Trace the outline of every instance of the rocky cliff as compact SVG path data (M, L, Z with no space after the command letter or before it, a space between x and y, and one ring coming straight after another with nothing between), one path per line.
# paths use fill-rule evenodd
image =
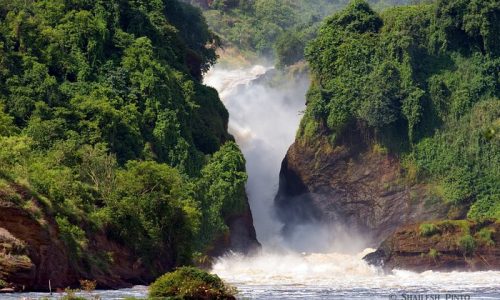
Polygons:
M146 283L154 279L151 274L133 254L129 249L110 240L102 233L96 233L90 241L87 250L86 256L93 258L95 265L73 259L61 237L60 232L54 217L43 203L27 189L17 184L12 184L0 190L0 278L10 287L20 290L48 290L50 281L53 289L71 286L77 286L80 279L96 280L99 288L112 288L129 286L135 283ZM172 265L167 262L163 267L167 270ZM104 252L107 257L101 257Z
M49 280L53 289L78 286L81 279L96 280L98 288L118 288L131 286L135 284L148 284L155 278L151 268L145 265L141 259L125 246L112 240L103 232L97 232L93 234L88 242L85 255L86 260L75 260L65 244L62 240L60 231L53 215L48 207L26 188L17 184L10 184L0 189L0 288L12 288L16 290L49 290ZM246 253L260 246L256 238L249 207L243 214L233 216L226 221L230 230L227 237L214 243L217 250L211 255L219 255L229 250ZM159 257L155 263L155 273L165 273L175 266L172 257Z
M415 271L436 270L442 271L465 270L477 271L482 270L500 270L500 249L497 245L500 240L500 222L492 220L480 222L460 221L446 221L417 225L406 226L399 229L382 243L377 251L366 256L365 260L373 264L381 266L386 270L399 269L406 269Z
M284 233L293 232L294 225L311 222L338 225L364 237L370 246L376 246L390 235L394 242L409 245L403 252L415 247L417 252L424 251L418 239L399 234L391 235L399 228L413 224L441 220L479 220L500 218L500 169L496 168L500 161L500 108L499 62L496 48L477 41L498 41L497 36L488 36L476 30L469 30L467 20L478 17L490 20L500 17L500 10L488 8L487 4L465 4L459 1L436 1L432 3L391 9L381 14L372 10L366 1L353 1L344 9L324 21L315 39L307 45L305 55L311 70L311 85L307 95L307 106L294 144L289 150L282 165L279 191L275 201L278 216L285 224ZM483 25L494 33L498 22L489 21ZM415 267L408 260L408 268Z
M302 143L298 141L291 146L282 164L279 189L275 202L278 216L285 225L285 232L292 231L294 226L311 222L320 222L342 226L362 235L369 240L371 246L375 246L400 226L410 223L447 217L450 206L442 203L434 203L433 198L426 195L426 185L412 184L405 181L403 171L397 157L388 153L377 145L364 144L362 137L353 132L348 135L350 140L338 146L331 146L325 138L313 143ZM456 217L460 217L464 212L455 211Z

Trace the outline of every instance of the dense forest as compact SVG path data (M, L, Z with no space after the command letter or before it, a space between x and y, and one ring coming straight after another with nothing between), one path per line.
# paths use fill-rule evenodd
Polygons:
M329 150L348 144L365 144L401 163L404 186L424 185L426 197L413 196L429 207L443 202L466 210L465 215L449 213L450 219L500 219L500 0L250 0L0 0L0 209L15 207L34 220L64 244L64 254L70 257L72 270L91 276L94 269L105 270L116 262L112 252L100 251L96 236L124 248L152 277L183 264L206 263L208 256L227 244L231 218L244 214L252 222L244 186L246 182L245 159L227 129L229 116L215 89L203 85L203 76L216 63L219 47L233 48L247 56L272 58L280 69L307 61L312 83L307 95L307 106L294 144L313 150L319 158L326 139ZM0 222L0 268L17 251L20 261L43 255L24 245L4 242L16 239L5 233ZM11 282L0 271L0 288ZM322 165L307 165L313 172Z
M371 144L400 158L405 171L405 179L410 183L425 183L428 189L428 199L417 199L430 205L441 201L468 208L468 218L500 217L500 2L496 0L439 0L429 4L392 8L377 14L365 1L354 0L346 9L327 18L320 28L318 36L306 47L306 56L312 71L313 81L307 97L307 108L297 136L298 142L313 145L319 138L327 138L331 145L345 144L352 136L360 136Z
M165 260L174 265L188 263L211 249L214 241L228 233L226 218L248 209L244 187L246 180L245 161L238 147L227 132L228 114L214 89L201 85L202 75L215 63L217 40L209 30L199 9L175 0L142 1L56 0L25 1L0 0L0 195L26 210L43 225L45 216L53 216L57 222L59 234L76 266L106 266L114 261L108 254L87 252L87 246L95 233L104 232L108 237L132 250L153 273L158 261ZM20 186L34 197L24 197L18 192Z
M285 0L257 0L253 1L241 0L217 0L213 1L199 0L184 0L204 9L204 14L210 27L220 38L225 48L234 47L248 57L264 57L275 60L278 67L281 68L292 65L304 58L304 50L306 43L316 36L322 20L331 14L343 8L348 4L350 0L301 0L297 1ZM369 2L376 10L382 10L390 7L420 2L420 0L370 0Z

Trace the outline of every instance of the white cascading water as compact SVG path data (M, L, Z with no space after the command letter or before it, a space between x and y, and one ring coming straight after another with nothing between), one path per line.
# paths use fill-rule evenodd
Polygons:
M295 132L301 117L299 113L304 109L304 96L308 86L308 80L304 79L279 89L271 88L263 84L256 83L255 80L266 73L271 68L258 65L253 67L244 69L226 70L215 67L206 75L204 83L217 89L221 98L229 112L229 132L234 135L247 161L247 171L249 176L247 184L247 193L249 197L258 239L264 244L272 243L272 239L279 237L281 225L272 214L273 210L273 201L278 185L278 178L281 162L286 153L287 149L294 140Z
M231 253L217 260L212 271L238 288L241 297L256 299L310 299L353 298L388 299L390 294L402 300L402 294L441 294L442 300L449 293L465 296L470 295L472 299L500 299L500 272L461 272L444 273L428 271L420 274L408 271L396 270L389 275L368 264L361 258L374 249L362 250L363 241L358 237L345 234L339 239L324 235L332 231L328 228L308 228L293 245L282 239L280 233L281 225L273 214L273 201L277 191L281 162L294 139L305 103L305 95L309 82L308 77L288 84L270 87L262 79L255 81L271 68L257 65L249 68L226 69L216 66L205 77L205 84L217 89L230 115L229 130L235 137L247 161L248 180L247 191L258 239L264 245L260 253L250 256ZM331 253L324 253L325 245L319 245L321 240L330 242ZM309 249L307 254L295 249ZM321 253L314 253L314 249L321 249Z

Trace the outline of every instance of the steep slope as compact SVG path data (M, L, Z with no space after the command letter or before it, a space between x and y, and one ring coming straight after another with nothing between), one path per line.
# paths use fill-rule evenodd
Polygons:
M228 114L215 90L201 84L202 76L215 61L215 38L209 30L199 10L176 0L150 1L0 1L0 201L1 263L0 283L33 289L47 289L50 278L54 288L78 284L78 279L96 279L99 287L115 287L134 282L145 283L175 266L197 262L218 247L220 252L230 249L245 252L258 246L245 191L246 174L244 157L227 131Z
M464 2L451 0L440 0L433 4L396 8L377 14L363 1L353 1L345 10L326 19L319 31L318 37L307 46L306 55L313 73L313 81L308 93L307 106L296 140L282 163L280 187L275 203L278 216L285 224L285 232L292 232L293 226L315 222L338 225L351 229L371 241L370 245L377 245L400 226L427 220L500 217L500 85L499 32L500 4L497 0Z

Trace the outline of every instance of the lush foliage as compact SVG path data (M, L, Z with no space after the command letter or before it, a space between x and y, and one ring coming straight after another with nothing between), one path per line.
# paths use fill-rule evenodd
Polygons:
M445 201L458 205L470 206L469 218L500 217L500 76L499 35L500 4L499 0L483 1L441 0L428 4L394 8L378 14L363 0L353 0L346 9L326 19L316 38L307 46L306 55L313 72L313 83L308 94L308 105L298 135L301 141L306 142L327 135L332 144L342 143L355 127L365 143L380 143L402 158L406 167L416 175L416 180L429 182L432 193Z
M210 26L222 39L226 44L238 47L240 50L257 54L261 56L274 57L278 67L288 66L304 58L304 51L305 43L314 37L321 20L326 16L344 7L348 2L347 0L302 0L298 1L286 0L257 0L253 1L235 0L221 0L213 1L211 5L206 5L206 1L191 0L190 3L200 3L206 10L205 15ZM397 5L408 4L408 0L391 1L385 0L374 0L370 2L380 9Z
M235 290L225 285L223 281L216 275L213 275L199 269L191 267L182 267L174 271L166 274L160 277L150 286L149 293L149 297L153 299L163 298L174 299L234 299Z
M431 224L424 223L419 226L419 231L421 236L428 237L432 236L439 233L439 230L434 224L430 223Z
M245 203L244 184L246 180L244 159L227 132L228 115L215 90L201 84L201 76L215 61L217 40L208 29L200 10L175 0L131 1L42 0L38 1L0 0L0 175L6 180L24 185L42 199L59 226L61 236L76 261L88 259L86 250L93 232L100 231L131 249L147 263L153 263L153 258L160 257L155 263L171 265L190 261L193 250L203 252L216 237L226 233L225 218L241 209Z

